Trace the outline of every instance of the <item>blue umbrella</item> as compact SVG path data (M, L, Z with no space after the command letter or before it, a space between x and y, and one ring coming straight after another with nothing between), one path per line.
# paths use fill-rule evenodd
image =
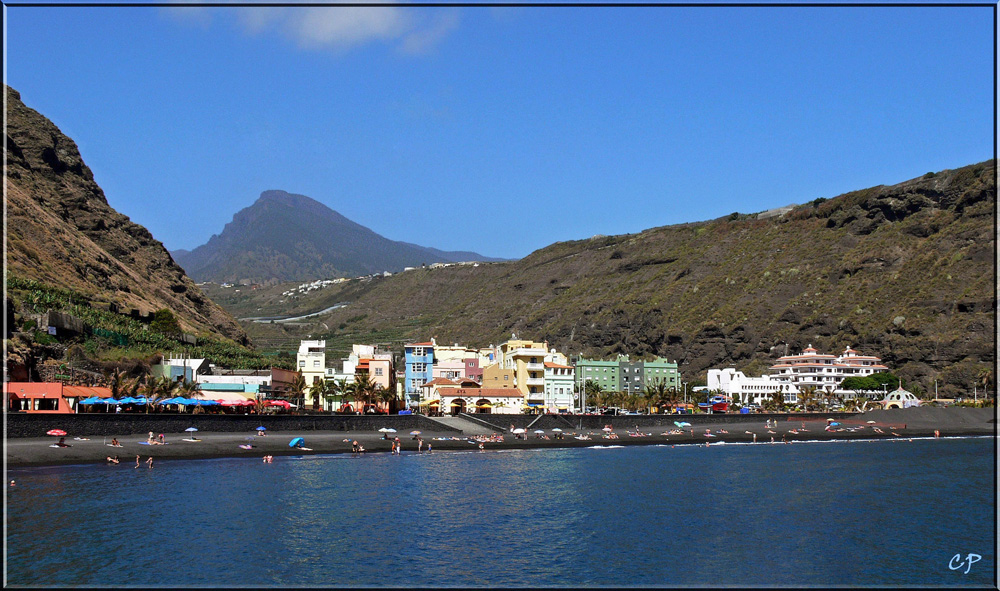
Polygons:
M304 440L301 436L296 438L292 439L289 444L289 447L295 447L304 445Z
M78 404L86 405L99 404L103 404L104 400L96 396L91 397L80 400Z
M121 403L121 401L113 398L109 398L105 399L102 399L103 403L111 405L116 405Z
M117 402L123 404L130 404L136 402L134 401L136 400L131 397L126 397Z
M255 429L258 431L265 431L266 429L266 427L260 426Z
M144 397L133 398L133 403L141 405L144 405L148 403L148 400Z
M687 427L691 427L691 423L680 421L682 422L675 421L674 424L678 427L682 428Z

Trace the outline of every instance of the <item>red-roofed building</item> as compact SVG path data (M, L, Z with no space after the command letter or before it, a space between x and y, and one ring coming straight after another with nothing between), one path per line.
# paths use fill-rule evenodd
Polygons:
M840 356L819 353L810 345L799 355L781 356L771 368L771 379L780 384L790 384L798 389L809 387L834 392L846 377L863 377L879 372L888 371L887 366L883 365L878 357L861 355L848 346Z
M524 400L523 394L515 388L450 388L441 391L440 401L438 405L428 404L432 407L437 405L441 412L456 415L460 413L501 414L516 414L521 413Z

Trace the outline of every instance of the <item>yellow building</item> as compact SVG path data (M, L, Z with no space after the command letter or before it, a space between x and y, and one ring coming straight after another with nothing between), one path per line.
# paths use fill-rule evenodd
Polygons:
M515 388L515 377L514 370L509 369L505 369L498 363L487 366L483 369L483 376L482 387L494 389L505 388Z
M517 387L525 397L526 406L544 406L545 366L546 356L549 355L547 342L536 342L528 340L512 339L498 346L498 357L503 368L513 370Z

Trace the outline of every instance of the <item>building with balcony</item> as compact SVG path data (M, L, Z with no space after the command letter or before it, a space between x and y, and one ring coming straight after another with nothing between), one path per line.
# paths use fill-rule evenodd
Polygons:
M306 382L307 388L314 383L325 379L326 371L326 365L325 340L302 340L299 347L296 358L296 367L302 374Z
M525 401L528 406L535 407L544 405L544 365L546 358L549 354L547 342L537 342L525 340L512 339L497 346L497 357L503 369L510 369L514 371L515 385L525 397Z
M888 370L878 357L861 355L849 346L840 356L819 353L810 344L801 354L780 357L770 369L772 379L780 383L794 385L797 389L809 388L839 394L847 393L839 390L840 383L847 377L863 377Z
M434 351L435 345L433 341L427 342L413 343L404 345L404 368L405 378L404 389L408 405L415 405L419 397L422 385L433 380Z
M547 411L553 413L575 413L574 380L575 370L573 366L545 361L544 366L545 377L544 382L544 404Z

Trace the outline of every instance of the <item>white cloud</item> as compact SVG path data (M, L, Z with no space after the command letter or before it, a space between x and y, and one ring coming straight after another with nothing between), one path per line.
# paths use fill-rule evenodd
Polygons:
M458 25L458 13L453 11L431 13L419 8L407 8L387 2L384 6L311 6L265 7L248 5L216 8L167 8L168 16L175 19L207 26L215 15L220 20L235 21L243 32L249 35L281 35L304 49L334 49L343 50L373 42L392 43L398 42L400 50L406 53L424 53L438 43Z
M291 9L283 26L285 33L298 42L302 47L313 48L328 46L349 47L366 43L371 41L396 39L413 28L412 19L404 11L413 10L390 7L311 7Z
M406 35L403 40L401 48L405 53L424 53L435 45L446 36L449 32L457 27L459 23L458 13L454 11L449 11L438 16L426 27L420 27Z

